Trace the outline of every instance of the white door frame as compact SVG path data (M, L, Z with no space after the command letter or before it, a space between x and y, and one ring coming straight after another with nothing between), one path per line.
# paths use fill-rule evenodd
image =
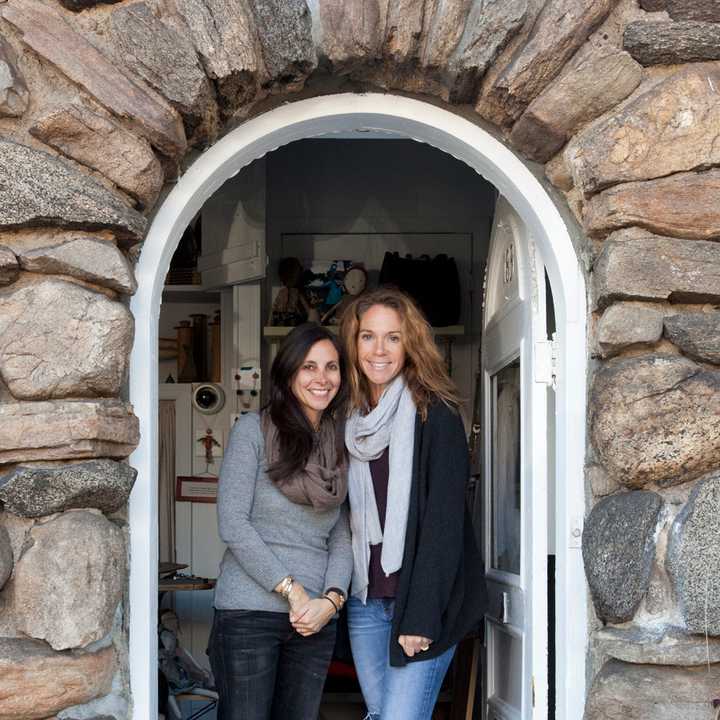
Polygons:
M575 539L584 514L583 464L585 449L586 403L586 295L584 278L567 229L556 206L536 178L517 156L488 132L449 111L419 100L374 93L331 95L289 103L245 122L201 155L183 175L156 212L136 268L138 290L130 302L136 329L130 367L130 398L140 422L141 442L129 460L139 473L130 500L129 660L134 720L146 720L157 711L157 642L156 638L157 590L158 323L163 282L175 249L187 224L221 185L254 160L279 147L302 138L365 129L389 132L435 146L472 167L506 197L526 224L545 261L555 301L559 347L559 380L557 390L557 556L557 617L562 618L557 631L557 720L581 720L584 704L587 639L586 586L579 543Z

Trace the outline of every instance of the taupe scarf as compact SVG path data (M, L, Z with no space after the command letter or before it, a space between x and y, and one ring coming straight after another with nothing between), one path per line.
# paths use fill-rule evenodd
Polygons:
M345 501L348 489L347 474L347 465L343 458L338 462L336 448L335 423L330 419L322 421L316 436L314 445L307 463L303 469L275 485L288 499L297 504L309 505L318 511L326 511L339 506ZM265 443L265 455L269 467L279 459L279 439L277 429L273 423L268 412L263 412L261 424Z

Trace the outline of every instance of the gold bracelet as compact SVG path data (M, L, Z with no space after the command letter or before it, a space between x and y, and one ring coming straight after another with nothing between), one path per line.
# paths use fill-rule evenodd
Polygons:
M294 580L293 580L292 576L286 576L281 582L280 594L283 598L287 600L292 590Z

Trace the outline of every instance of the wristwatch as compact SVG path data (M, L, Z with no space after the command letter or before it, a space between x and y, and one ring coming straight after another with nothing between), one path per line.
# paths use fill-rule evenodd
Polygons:
M346 601L346 595L344 591L339 588L335 587L330 587L325 590L324 596L327 596L331 592L333 592L339 596L340 600L340 606L338 610L342 609Z

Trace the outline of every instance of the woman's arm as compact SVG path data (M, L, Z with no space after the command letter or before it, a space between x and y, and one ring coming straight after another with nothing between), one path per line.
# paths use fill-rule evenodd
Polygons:
M319 631L335 616L337 609L341 607L347 597L353 563L348 507L346 502L341 506L339 517L328 538L328 561L325 579L325 596L311 601L297 612L291 612L290 619L297 632L304 636L309 636ZM336 591L330 588L342 590L343 595L339 596Z
M427 428L429 446L428 451L428 481L426 509L418 530L415 556L405 609L398 634L434 640L440 636L443 614L449 603L450 595L463 552L464 535L465 488L469 473L468 453L464 427L460 415L443 406L439 406L432 425Z
M217 504L219 534L245 572L269 592L274 591L283 579L292 573L277 557L267 545L250 522L250 513L252 509L256 483L261 469L262 437L257 415L244 415L237 420L231 431L220 471Z
M348 504L346 500L341 507L338 519L329 536L328 543L328 559L324 587L326 592L329 588L339 588L347 596L353 568L353 559L350 529Z
M318 632L333 618L346 599L352 571L353 563L347 500L341 507L337 522L328 536L328 560L325 578L325 596L310 601L300 610L291 612L290 619L296 631L303 636L308 636ZM335 590L342 590L342 596Z

